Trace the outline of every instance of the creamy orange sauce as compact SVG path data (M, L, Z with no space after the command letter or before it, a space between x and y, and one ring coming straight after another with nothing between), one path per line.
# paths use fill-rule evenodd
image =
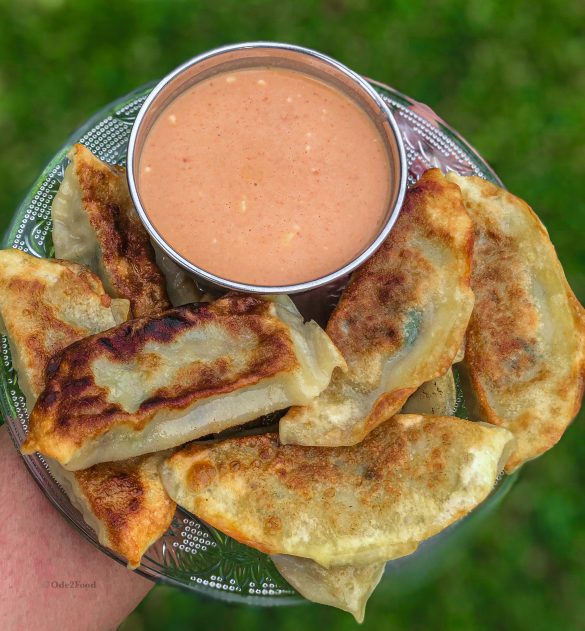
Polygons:
M255 68L220 74L194 85L167 106L155 122L146 139L139 167L139 193L148 217L163 239L186 259L209 272L229 280L262 285L286 285L319 278L342 267L368 246L379 230L385 214L390 185L388 161L381 136L371 120L356 103L331 86L296 71L272 68Z

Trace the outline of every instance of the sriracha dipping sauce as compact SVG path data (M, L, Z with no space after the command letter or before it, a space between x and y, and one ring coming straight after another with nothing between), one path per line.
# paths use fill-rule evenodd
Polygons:
M189 87L162 110L146 136L137 173L141 202L152 225L167 244L194 265L227 280L257 285L282 286L318 279L343 267L368 246L379 232L386 215L391 186L389 161L383 138L368 114L353 100L329 84L302 72L278 67L257 67L216 74Z

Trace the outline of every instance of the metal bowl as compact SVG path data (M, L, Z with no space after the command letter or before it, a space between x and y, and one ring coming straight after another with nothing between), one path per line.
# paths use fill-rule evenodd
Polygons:
M370 257L387 237L397 219L407 186L407 163L403 142L391 110L377 92L361 77L337 61L316 51L287 44L259 42L222 47L200 55L183 64L158 83L139 111L131 133L128 150L128 178L130 191L140 217L151 236L170 257L192 274L200 286L206 290L232 290L250 293L269 293L304 294L300 301L308 304L322 304L322 296L312 293L322 288L328 295L347 280L348 274ZM175 251L157 231L149 218L149 209L143 206L137 174L145 140L153 124L166 106L194 84L220 73L258 66L286 68L299 71L312 76L338 89L357 103L370 118L383 138L389 164L390 191L385 216L380 229L369 245L344 266L322 277L290 285L268 286L248 284L217 276L210 270L201 268Z

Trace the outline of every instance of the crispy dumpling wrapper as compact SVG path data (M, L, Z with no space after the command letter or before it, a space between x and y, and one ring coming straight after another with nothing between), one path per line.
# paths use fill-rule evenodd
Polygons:
M474 224L476 232L472 284L476 300L468 331L464 365L470 401L468 408L474 417L509 429L516 437L516 448L505 468L509 473L525 462L539 456L556 444L581 407L585 367L585 312L571 290L546 230L534 212L524 201L482 179L451 174L447 177L461 187L465 204Z
M128 301L111 299L105 292L101 282L92 272L74 263L56 260L39 259L15 249L0 251L0 316L9 344L20 387L26 396L27 404L30 411L45 384L45 369L51 357L79 339L117 325L116 316L125 319L129 308ZM73 505L81 511L85 520L95 531L101 544L108 547L127 560L131 568L139 565L141 556L152 543L163 535L170 525L176 506L164 490L158 470L163 454L142 457L130 461L97 465L85 471L68 472L53 460L48 462L52 474L66 492Z
M276 434L235 438L208 445L191 444L175 453L161 467L162 480L168 493L179 505L236 540L270 554L285 554L312 559L324 567L347 565L363 566L396 558L414 551L420 542L434 535L472 510L490 494L508 454L513 435L501 428L451 417L397 415L374 430L359 445L343 448L314 448L280 444Z
M81 513L87 524L96 532L99 542L126 559L130 569L138 567L145 551L163 535L170 526L177 506L167 494L161 483L159 468L167 453L159 452L138 457L124 461L97 464L87 469L73 472L65 469L56 462L47 459L51 473L67 494L71 502Z
M329 387L308 406L292 408L280 423L280 439L285 444L335 446L352 445L360 441L375 427L400 410L408 398L420 385L445 373L452 364L461 347L473 304L473 294L470 288L471 257L473 241L472 224L464 207L459 188L448 182L438 170L432 168L408 192L397 222L385 243L353 276L327 326L327 333L340 350L348 365L348 372L335 371Z
M126 319L129 307L128 301L112 299L107 295L99 279L91 272L82 266L65 261L41 259L15 249L0 250L0 331L8 336L13 365L18 375L19 385L26 398L29 412L45 383L45 368L52 355L81 338L113 327Z
M323 330L314 322L305 323L290 299L285 296L273 299L239 295L229 295L214 302L180 307L166 312L159 317L136 319L103 333L85 339L65 349L51 365L46 386L31 415L29 436L22 449L24 454L37 450L72 470L170 448L205 435L218 432L292 405L307 403L327 386L334 368L344 364L342 357Z
M353 615L358 623L363 622L365 613L366 603L381 579L384 572L385 562L380 562L361 567L351 566L341 566L328 569L309 559L285 555L272 555L272 560L278 571L293 588L303 596L313 602L335 607L348 612Z
M102 162L83 145L76 143L67 156L72 160L65 171L65 175L52 204L54 256L87 266L100 277L107 292L112 296L130 300L133 317L139 317L157 314L171 306L167 295L165 278L156 263L154 251L147 233L138 216L131 200L125 174L125 169Z

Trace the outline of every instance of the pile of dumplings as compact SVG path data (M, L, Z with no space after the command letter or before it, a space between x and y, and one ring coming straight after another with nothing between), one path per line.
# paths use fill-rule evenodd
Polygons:
M409 554L422 542L469 513L489 495L502 471L509 473L554 446L582 405L585 354L585 313L570 288L543 224L524 202L485 180L429 169L408 192L397 223L384 245L353 275L325 329L303 319L289 297L228 294L213 301L201 295L191 278L151 242L131 204L124 169L102 163L83 145L76 145L52 207L55 259L38 259L15 249L0 251L0 327L9 340L13 363L31 415L23 453L41 452L55 477L102 543L137 568L144 553L170 526L177 504L231 537L270 555L284 578L308 599L344 609L363 621L366 601L382 576L386 562ZM233 434L202 442L196 439L242 426L275 411L281 415L277 431ZM452 365L460 373L470 420L455 417L456 399Z

